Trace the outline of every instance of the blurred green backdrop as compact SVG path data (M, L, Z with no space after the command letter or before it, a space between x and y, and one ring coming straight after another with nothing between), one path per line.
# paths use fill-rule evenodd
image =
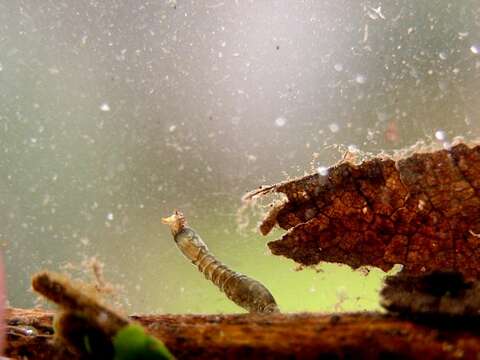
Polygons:
M34 296L29 290L29 275L43 268L58 269L67 262L76 264L93 255L105 263L106 279L125 287L128 312L240 312L179 253L160 218L179 207L218 257L233 268L257 278L271 290L283 311L337 311L377 309L382 273L373 269L368 276L339 265L322 265L323 273L308 269L297 272L293 262L268 254L264 239L254 229L259 215L251 212L249 226L239 231L237 217L241 195L255 187L301 175L313 168L332 165L343 156L334 144L375 154L394 151L421 141L447 147L456 135L471 141L479 135L480 7L477 1L357 1L337 0L315 1L120 1L0 1L0 242L4 251L10 305L20 307L33 306Z

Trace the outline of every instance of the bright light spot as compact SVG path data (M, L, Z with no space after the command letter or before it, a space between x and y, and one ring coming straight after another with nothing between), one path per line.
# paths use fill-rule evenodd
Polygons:
M114 220L114 214L112 213L108 213L107 216L107 220L111 221Z
M3 64L0 63L0 71L4 70L3 69Z
M334 123L331 123L329 126L329 130L333 133L337 133L339 130L340 129L338 124Z
M281 127L285 126L287 121L286 118L282 117L279 117L275 119L275 124L277 127Z
M470 50L472 53L477 55L480 54L480 45L476 44L470 47Z
M106 112L110 111L111 109L108 103L104 102L100 105L100 110Z
M446 138L446 133L442 130L437 130L435 133L435 138L440 141L444 141Z
M356 145L352 144L348 146L348 151L351 153L358 152L358 147Z
M176 129L176 125L171 125L169 128L169 132L171 133L175 131Z
M247 160L251 162L255 162L257 159L258 158L254 155L250 154L247 155Z
M444 52L440 52L439 54L439 58L442 60L446 60L447 58L447 54Z
M329 171L328 167L323 166L319 166L317 169L317 173L321 176L327 176Z
M366 76L361 74L357 74L355 78L355 81L359 84L365 84L367 80Z
M343 65L339 63L338 63L334 65L334 69L338 72L344 71L343 70Z
M30 142L33 144L37 143L37 138L30 138Z

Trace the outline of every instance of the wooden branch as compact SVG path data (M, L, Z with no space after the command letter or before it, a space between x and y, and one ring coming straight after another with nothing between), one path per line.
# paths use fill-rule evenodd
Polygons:
M203 359L226 358L296 358L373 359L397 358L424 359L475 358L480 351L480 333L470 324L448 320L443 323L416 323L389 315L376 313L330 314L300 313L302 314L236 315L135 315L130 318L141 323L151 333L164 341L173 354L179 359L190 358ZM6 356L25 359L65 359L74 360L79 359L60 346L55 344L52 327L53 312L36 310L9 309L6 314L7 322L7 339Z

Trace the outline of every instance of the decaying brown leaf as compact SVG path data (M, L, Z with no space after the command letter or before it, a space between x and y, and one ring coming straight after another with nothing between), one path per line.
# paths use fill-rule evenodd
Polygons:
M330 168L327 175L314 174L251 192L247 197L260 196L268 192L277 192L286 194L287 201L272 209L261 226L262 233L268 233L275 223L288 231L282 238L268 244L274 254L283 255L305 265L312 265L323 261L347 264L354 268L362 266L375 266L386 271L392 268L395 263L404 265L403 273L407 275L424 275L439 271L461 273L466 281L480 279L480 210L480 146L470 147L464 144L457 144L450 149L426 153L416 153L409 157L396 161L385 158L376 158L357 165L346 162Z

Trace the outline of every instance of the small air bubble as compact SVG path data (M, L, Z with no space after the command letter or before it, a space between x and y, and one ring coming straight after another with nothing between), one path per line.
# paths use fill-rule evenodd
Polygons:
M114 214L112 213L108 213L107 216L107 220L111 221L114 220Z
M444 141L446 138L446 133L442 130L437 130L435 133L435 138L440 141Z
M357 74L355 78L355 81L359 84L365 84L367 80L366 76L361 74Z
M470 47L470 51L474 54L476 55L480 54L480 44L475 44Z
M277 127L281 127L285 126L287 121L286 118L282 117L279 117L275 119L275 124Z
M334 69L338 72L344 71L343 70L343 65L339 63L338 63L334 65Z
M168 130L169 130L170 133L173 133L176 129L177 128L176 125L171 125Z
M358 152L359 150L357 146L353 144L349 144L351 145L348 145L348 151L351 153Z
M111 109L108 103L104 102L100 105L100 110L106 112L110 111Z
M328 167L323 166L319 166L317 169L317 173L321 176L327 176L329 171Z
M333 133L337 133L339 130L340 129L338 124L334 123L331 123L329 126L329 130Z
M447 54L444 52L440 52L439 55L438 55L441 60L446 60L447 58Z

